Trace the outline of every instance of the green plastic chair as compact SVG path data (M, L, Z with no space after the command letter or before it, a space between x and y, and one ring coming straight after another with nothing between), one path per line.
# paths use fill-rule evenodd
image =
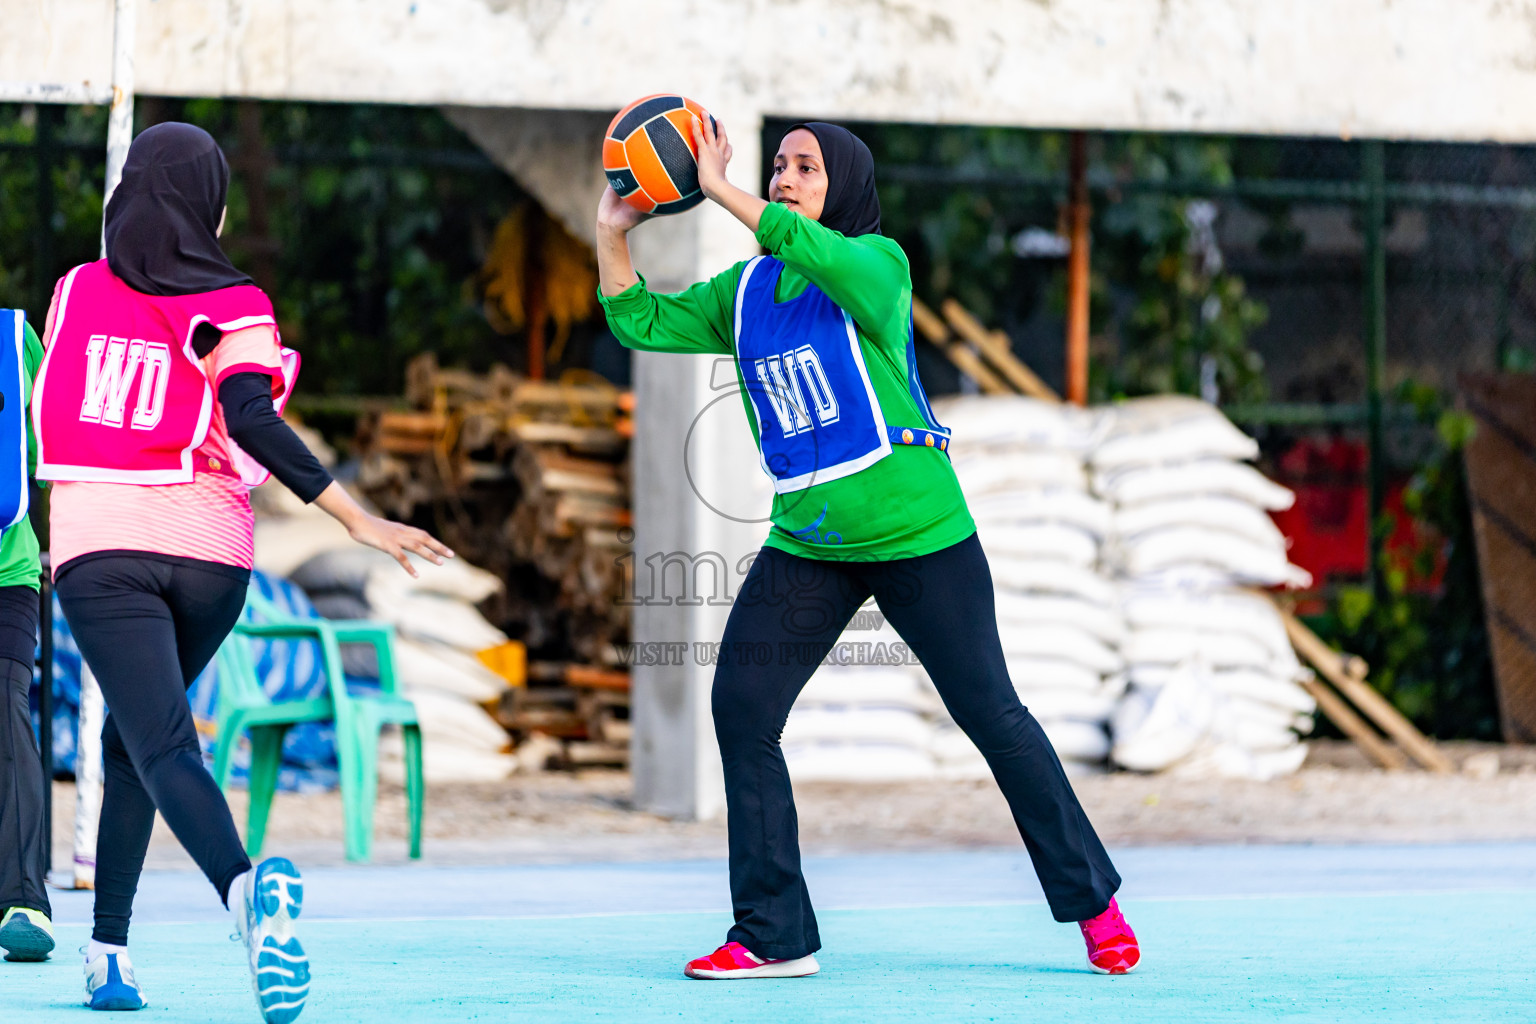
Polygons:
M370 861L378 780L377 757L379 735L384 724L398 724L403 732L410 835L410 858L420 858L424 786L420 729L415 706L400 693L393 655L393 627L377 622L299 618L282 611L252 587L241 620L218 651L217 746L213 773L220 788L227 791L234 750L243 731L251 734L247 852L254 859L260 855L280 767L283 740L289 728L299 723L334 720L344 818L345 856L350 862ZM257 678L249 640L315 640L320 647L327 696L275 703L265 695ZM368 643L377 651L381 693L358 697L347 692L340 647L341 643Z

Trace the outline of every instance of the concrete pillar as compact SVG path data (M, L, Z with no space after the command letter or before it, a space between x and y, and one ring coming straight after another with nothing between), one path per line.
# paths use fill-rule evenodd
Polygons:
M723 811L724 792L710 709L713 668L694 645L717 643L747 564L765 536L772 492L753 445L730 357L635 354L636 432L634 455L637 605L634 620L634 639L688 644L682 663L635 667L633 697L635 798L638 806L672 816L705 819ZM637 267L653 288L671 290L710 277L759 251L752 234L721 209L708 202L694 211L641 225L632 236ZM712 112L728 124L733 145L732 179L755 192L759 179L761 115L715 108ZM662 277L686 266L683 278Z
M636 805L669 816L704 819L723 811L723 784L709 701L713 670L703 644L717 643L745 569L767 532L772 492L753 445L730 358L635 352L636 435L633 447L635 581L632 638L639 647L632 674L633 768ZM611 114L455 107L444 112L580 238L592 239L597 201L605 185L599 162L600 140ZM636 265L653 291L678 291L758 252L752 233L722 210L708 203L690 212L646 222L630 236ZM761 114L754 110L712 109L728 126L733 145L732 180L754 191L759 182Z

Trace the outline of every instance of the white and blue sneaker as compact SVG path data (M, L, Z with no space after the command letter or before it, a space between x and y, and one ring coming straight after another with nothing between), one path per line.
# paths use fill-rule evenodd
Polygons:
M302 882L298 871L288 858L275 857L264 860L240 879L243 891L230 894L230 903L240 900L235 913L237 929L246 946L254 991L266 1024L290 1024L302 1011L310 986L309 960L294 933L293 922L301 914L303 895Z
M91 1010L106 1011L126 1011L143 1009L147 1004L134 976L133 968L126 952L116 953L104 953L85 963L86 1004Z

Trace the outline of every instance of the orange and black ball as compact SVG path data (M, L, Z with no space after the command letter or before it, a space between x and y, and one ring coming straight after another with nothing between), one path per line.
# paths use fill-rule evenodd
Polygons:
M714 118L697 102L677 94L658 94L635 100L617 113L608 127L603 143L603 164L610 187L627 203L642 212L659 215L678 213L698 205L704 198L698 184L696 147L692 126L707 117L713 126Z

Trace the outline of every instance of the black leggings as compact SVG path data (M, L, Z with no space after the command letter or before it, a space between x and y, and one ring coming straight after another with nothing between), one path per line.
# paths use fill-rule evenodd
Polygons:
M756 558L735 601L724 632L713 688L713 715L724 768L728 816L730 883L736 923L727 936L763 958L784 959L809 955L821 944L800 862L797 819L780 737L794 700L862 603L872 594L884 615L926 668L953 718L982 752L1006 798L1055 917L1062 922L1087 919L1104 911L1121 880L1076 798L1049 741L1019 699L1007 673L997 627L990 571L976 535L929 555L879 562L840 562L807 559L765 546Z
M93 939L125 945L133 900L157 810L224 900L233 879L250 867L227 804L203 761L186 693L237 621L244 603L250 571L216 563L143 553L113 552L75 558L61 569L56 585L61 605L81 652L97 678L109 712L102 733L105 768L103 802L98 836Z
M0 911L19 905L52 915L44 884L48 837L43 828L43 802L46 785L31 718L29 693L33 678L34 649L39 613L39 591L32 586L0 587L0 703L0 827ZM43 722L41 728L51 728L51 723Z

